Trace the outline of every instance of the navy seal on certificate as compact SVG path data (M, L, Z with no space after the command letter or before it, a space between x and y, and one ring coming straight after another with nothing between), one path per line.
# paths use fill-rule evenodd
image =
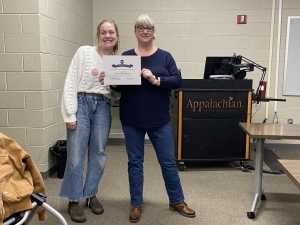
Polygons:
M139 56L132 56L124 55L126 56L119 55L121 56L111 55L104 55L103 58L103 68L105 73L104 82L105 85L141 85L141 75L140 77L141 69L141 57Z

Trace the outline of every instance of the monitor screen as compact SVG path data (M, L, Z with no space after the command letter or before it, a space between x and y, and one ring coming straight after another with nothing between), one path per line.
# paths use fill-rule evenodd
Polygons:
M232 57L224 56L226 57L218 56L208 56L207 58L206 56L206 61L205 66L203 79L209 79L210 77L210 75L232 75L238 72L234 67L230 66L230 62L234 63L235 64L241 64L241 59L239 58L233 58L233 60L232 61Z

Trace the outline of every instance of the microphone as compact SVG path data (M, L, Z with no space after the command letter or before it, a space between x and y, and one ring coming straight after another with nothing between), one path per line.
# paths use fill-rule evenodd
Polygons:
M222 61L222 65L227 65L231 62L227 59L223 59Z
M230 72L230 61L227 59L223 59L221 63L221 64L219 72L220 75L228 75L232 74Z

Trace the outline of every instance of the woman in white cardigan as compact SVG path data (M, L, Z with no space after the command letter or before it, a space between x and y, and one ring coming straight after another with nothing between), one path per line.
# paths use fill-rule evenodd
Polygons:
M72 60L66 77L61 104L61 111L67 127L67 158L66 167L59 196L69 200L68 211L72 220L79 223L85 222L86 218L78 202L82 199L86 198L86 206L91 208L92 212L99 215L104 211L103 207L96 197L98 190L98 186L104 170L107 156L105 150L111 126L111 117L110 104L115 92L110 89L110 86L102 85L99 81L99 75L103 70L103 55L109 55L116 54L119 47L119 35L117 27L113 20L104 20L97 26L97 32L98 46L83 46L78 49ZM83 178L85 156L87 152L88 162L85 182Z

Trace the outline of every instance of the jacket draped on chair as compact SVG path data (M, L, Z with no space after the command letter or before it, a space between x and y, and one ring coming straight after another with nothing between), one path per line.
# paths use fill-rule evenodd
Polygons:
M38 169L34 163L30 155L26 152L12 139L0 133L0 225L2 225L4 219L17 212L20 212L25 210L32 209L32 203L30 197L32 193L41 193L46 194L45 184L41 175ZM38 216L40 221L46 220L47 217L46 212L43 208L38 211Z

